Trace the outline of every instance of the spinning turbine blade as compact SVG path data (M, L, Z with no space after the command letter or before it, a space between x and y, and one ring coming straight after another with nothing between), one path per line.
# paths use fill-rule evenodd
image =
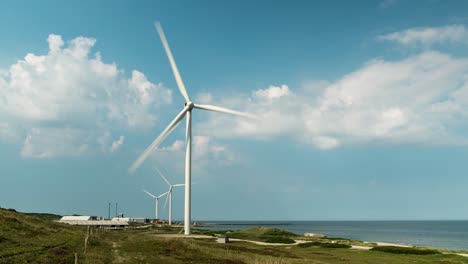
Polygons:
M155 26L160 36L163 45L170 63L176 82L179 89L184 98L185 98L186 102L190 102L190 99L187 92L179 72L172 54L163 30L161 25L159 22L155 22Z
M246 117L253 119L259 119L258 116L249 113L243 112L241 112L229 109L222 107L210 105L206 105L194 104L194 107L200 109L207 110L211 111L224 113L241 116Z
M169 186L171 186L171 184L168 180L156 166L155 168L163 179L167 184Z
M186 106L173 120L164 130L152 143L139 157L132 165L129 170L130 173L134 173L134 172L146 159L157 147L173 130L178 125L185 115L189 108Z
M167 194L169 192L166 192L162 194L157 197L158 198L160 198Z
M156 196L152 194L145 190L143 190L145 193L154 198L158 198Z
M172 189L171 187L167 193L166 200L165 198L164 208L166 208L168 201L169 197L171 194Z
M174 185L173 186L173 187L184 186L186 184L176 184Z

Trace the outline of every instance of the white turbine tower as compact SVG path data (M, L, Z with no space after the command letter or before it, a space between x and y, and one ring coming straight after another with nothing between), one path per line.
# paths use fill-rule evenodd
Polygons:
M223 107L208 105L194 104L190 99L175 62L162 28L159 22L155 22L155 26L159 34L170 63L177 85L182 95L185 99L185 104L183 109L151 144L139 157L132 165L128 172L133 173L147 158L158 146L177 126L186 115L186 148L185 171L185 200L184 223L184 232L186 236L191 234L190 224L191 222L191 156L192 134L191 128L192 112L194 108L230 114L252 118L258 118L255 116L248 113L231 110Z
M159 219L158 214L158 208L159 198L160 198L167 194L167 192L164 193L158 196L156 196L145 190L143 190L144 192L155 199L155 219Z
M167 184L169 188L168 192L166 192L167 194L165 204L164 206L165 208L169 199L169 207L168 220L168 224L171 225L172 225L172 192L174 187L184 186L186 184L176 184L172 185L169 181L161 172L157 167L156 169L163 179Z

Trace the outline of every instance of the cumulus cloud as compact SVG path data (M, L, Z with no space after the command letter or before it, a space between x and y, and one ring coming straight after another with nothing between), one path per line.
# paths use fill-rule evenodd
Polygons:
M285 85L283 85L279 87L273 86L271 86L266 89L262 90L258 90L254 92L254 96L269 103L280 98L289 94L289 87Z
M0 117L2 121L1 137L6 138L13 130L23 141L22 155L26 157L47 157L69 155L78 155L94 149L90 142L111 142L101 139L113 128L132 130L153 127L157 121L156 110L160 106L171 103L172 92L162 85L150 82L144 74L136 70L132 70L130 78L127 78L123 70L118 68L116 63L104 63L99 53L90 54L96 40L92 38L78 37L65 43L60 35L53 35L48 36L49 52L43 56L30 53L7 69L0 71ZM111 145L101 149L112 149ZM51 139L55 141L46 142Z
M468 30L462 25L447 25L449 26L436 27L414 28L409 29L384 35L381 35L377 37L378 40L387 41L391 41L396 42L403 45L413 45L430 46L434 44L453 43L461 43L468 44Z
M467 144L468 134L462 128L468 124L465 120L468 112L468 58L455 58L449 55L433 51L429 51L398 61L388 61L381 59L371 60L361 68L320 89L320 93L307 89L294 90L284 85L253 91L251 95L241 95L222 103L233 108L240 108L245 111L254 112L262 116L261 121L252 121L240 118L210 113L206 122L197 126L203 135L222 137L241 137L262 139L266 140L284 137L311 144L319 149L330 149L349 144L381 142L393 143L442 144L453 144L462 145Z

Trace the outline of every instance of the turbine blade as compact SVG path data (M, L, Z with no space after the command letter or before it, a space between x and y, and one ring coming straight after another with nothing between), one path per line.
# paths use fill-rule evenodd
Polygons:
M167 194L169 192L166 192L162 194L157 197L158 198L160 198Z
M160 175L167 184L169 186L171 186L171 183L169 181L164 175L158 168L156 165L155 168Z
M177 67L171 51L167 40L161 25L159 21L157 21L156 23L155 21L155 26L158 32L165 50L171 66L177 85L183 97L185 98L186 102L189 102L190 100L184 84L180 75L179 71Z
M184 186L186 184L176 184L174 185L173 186L173 187Z
M166 208L168 201L171 191L171 189L167 192L168 196L167 194L164 205L164 208Z
M158 198L156 196L145 190L142 191L144 192L150 196L154 198Z
M250 118L255 119L259 119L259 117L255 115L249 113L237 111L229 109L222 107L210 105L206 105L194 104L194 107L200 109L207 110L211 111L224 113L241 116Z
M141 166L141 165L147 158L170 133L174 130L183 118L188 110L189 108L186 106L171 122L156 139L152 142L150 146L146 148L146 149L131 166L129 169L129 173L133 174L137 168Z

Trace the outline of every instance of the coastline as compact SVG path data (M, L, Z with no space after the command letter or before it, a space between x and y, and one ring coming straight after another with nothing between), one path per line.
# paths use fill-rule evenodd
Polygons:
M220 221L212 220L210 221L201 221L197 222L197 228L207 229L211 230L230 231L247 229L256 226L261 226L282 229L297 234L301 235L305 233L318 233L327 235L328 237L345 238L362 241L376 241L383 245L392 244L404 247L412 246L434 248L456 251L468 251L468 220L433 220L385 221L381 220L377 221Z

